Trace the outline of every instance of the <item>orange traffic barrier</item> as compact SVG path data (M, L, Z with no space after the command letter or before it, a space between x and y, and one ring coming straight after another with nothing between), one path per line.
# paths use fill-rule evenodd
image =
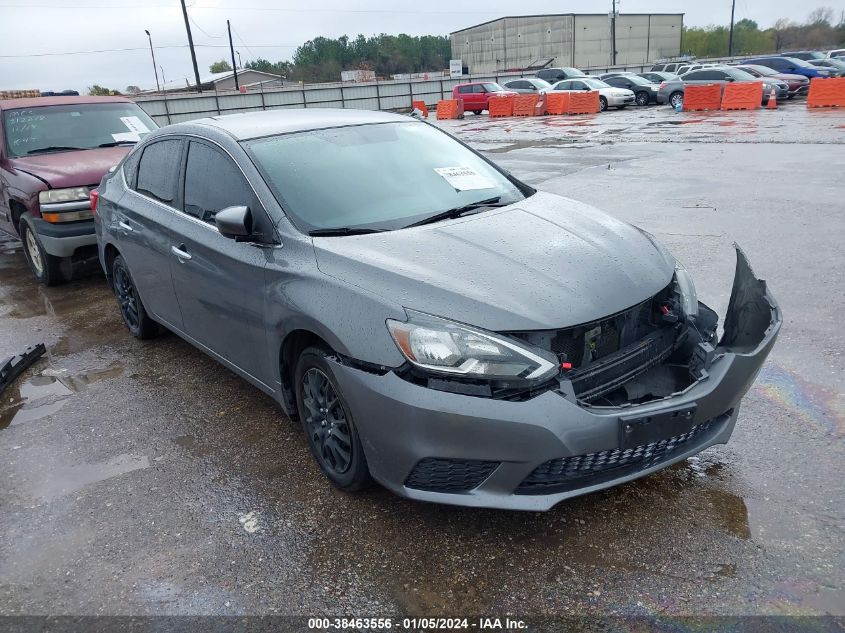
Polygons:
M536 107L539 99L538 95L519 94L513 98L513 116L536 116Z
M686 85L683 100L683 111L689 111L714 110L719 110L721 106L721 84L706 84L704 85Z
M767 103L766 108L769 109L777 109L777 104L776 91L774 87L772 87L769 94Z
M600 110L600 96L598 91L574 91L570 93L568 114L587 114L598 113Z
M828 107L845 107L845 77L837 78L813 78L810 82L810 87L807 99L807 104L809 108Z
M514 99L513 95L499 97L491 96L488 101L488 113L491 118L504 117L508 117L513 115L513 107Z
M546 110L549 115L560 115L568 113L570 102L570 92L552 92L546 94Z
M437 120L453 119L457 119L462 117L464 113L462 100L440 100L437 105L436 116Z
M424 118L428 118L429 112L427 107L424 101L418 100L412 100L412 109L416 109L423 113Z
M752 82L726 83L722 96L721 107L722 110L752 110L757 109L761 106L763 95L763 84L759 81Z

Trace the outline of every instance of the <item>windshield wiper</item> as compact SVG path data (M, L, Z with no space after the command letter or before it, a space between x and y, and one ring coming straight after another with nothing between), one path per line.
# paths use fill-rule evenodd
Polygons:
M47 147L39 148L27 151L27 154L34 154L46 152L58 151L62 151L81 150L86 148L66 146L49 146Z
M325 237L340 236L357 235L377 233L386 231L382 229L354 228L346 227L336 227L332 228L316 229L308 232L308 235L314 237Z
M501 196L497 196L491 198L471 203L443 211L408 225L402 228L408 228L433 223L447 219L456 218L470 211L484 207L505 206L511 203L500 203Z
M118 141L103 143L98 145L98 148L104 148L121 146L126 144L131 145L135 145L138 141L121 140L123 141Z

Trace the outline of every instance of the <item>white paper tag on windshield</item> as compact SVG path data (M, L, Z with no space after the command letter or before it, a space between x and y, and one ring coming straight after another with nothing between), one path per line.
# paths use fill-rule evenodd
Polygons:
M115 142L120 142L124 141L131 142L136 142L140 141L140 137L138 133L133 131L134 132L120 133L116 133L111 135Z
M452 187L458 191L472 190L493 188L496 186L490 180L478 173L470 167L446 167L433 169L449 183Z
M133 132L137 134L146 133L150 131L148 127L136 116L130 116L126 117L120 117L121 120L130 132Z

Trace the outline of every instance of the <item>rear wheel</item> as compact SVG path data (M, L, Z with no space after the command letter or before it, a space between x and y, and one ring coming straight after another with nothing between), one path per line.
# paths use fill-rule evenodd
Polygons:
M481 115L483 111L481 110L473 110L473 113L476 115Z
M602 96L601 95L599 99L600 105L600 111L602 112L606 111L608 107L608 103L606 98Z
M679 104L683 104L683 93L679 91L671 93L669 100L669 104L674 108L677 108Z
M146 339L155 336L159 330L158 326L147 314L133 281L126 262L119 254L114 260L112 266L112 283L124 323L135 338Z
M645 106L649 104L650 98L648 92L640 91L642 92L637 92L635 97L635 101L638 106Z
M317 347L309 347L300 354L295 371L295 379L297 407L311 452L323 472L338 488L348 491L356 491L368 487L372 482L360 439L348 405L334 377L326 351Z
M46 252L40 242L37 235L26 220L22 220L19 225L20 235L23 242L26 261L37 280L47 286L54 286L64 284L67 280L61 269L62 258L51 255Z

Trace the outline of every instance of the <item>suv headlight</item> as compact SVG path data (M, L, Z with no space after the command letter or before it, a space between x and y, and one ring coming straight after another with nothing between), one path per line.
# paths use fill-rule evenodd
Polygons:
M685 317L690 318L695 318L698 314L698 302L697 295L692 277L682 264L676 261L675 270L675 276L680 296L681 308Z
M392 337L400 351L411 364L426 371L443 375L475 379L540 382L555 376L559 370L557 359L552 353L523 345L507 337L430 315L407 310L408 321L404 322L388 319L386 323Z
M52 189L39 192L39 200L40 204L51 204L71 202L89 199L89 187L73 187L75 188Z

